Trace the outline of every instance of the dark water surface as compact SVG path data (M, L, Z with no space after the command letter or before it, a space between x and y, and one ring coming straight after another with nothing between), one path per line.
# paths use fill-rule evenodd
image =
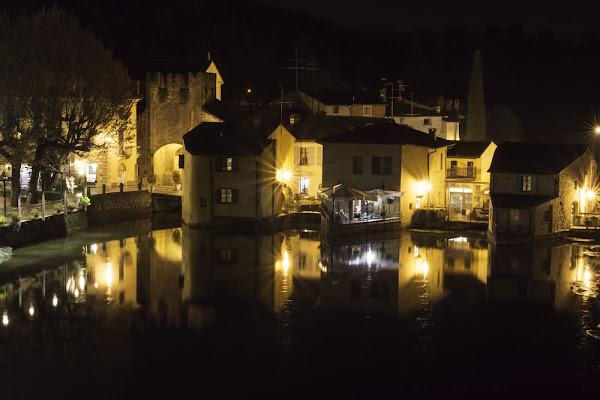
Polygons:
M570 397L600 394L600 306L598 298L600 271L600 245L592 243L565 243L525 248L493 248L480 238L446 236L406 231L392 238L357 239L329 245L314 231L293 231L267 236L181 227L153 230L150 221L140 221L15 250L12 259L0 264L0 387L7 398L66 398L157 398L166 396L271 398L448 397L520 398L525 396Z

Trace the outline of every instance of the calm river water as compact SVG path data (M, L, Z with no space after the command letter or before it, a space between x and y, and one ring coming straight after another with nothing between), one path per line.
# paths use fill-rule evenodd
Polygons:
M355 238L339 243L326 243L316 231L291 231L267 236L181 227L153 230L151 222L142 220L15 250L11 259L0 264L0 386L5 396L107 398L216 395L220 397L341 398L403 396L519 397L523 395L570 396L597 394L600 387L600 307L598 297L600 270L600 244L591 243L565 243L525 248L492 248L482 238L406 231L392 238Z

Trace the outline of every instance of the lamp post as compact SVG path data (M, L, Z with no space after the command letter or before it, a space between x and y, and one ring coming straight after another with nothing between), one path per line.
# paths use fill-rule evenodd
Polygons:
M1 175L1 177L3 184L3 190L4 208L4 215L6 218L6 181L8 178L5 171L3 171Z

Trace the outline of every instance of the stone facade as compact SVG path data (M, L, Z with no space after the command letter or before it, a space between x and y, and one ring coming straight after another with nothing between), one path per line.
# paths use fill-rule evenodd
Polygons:
M184 74L147 73L145 86L145 109L141 115L138 127L138 141L141 153L139 162L142 176L152 171L156 172L153 157L158 150L167 145L172 144L183 145L183 135L201 123L203 114L202 107L206 104L216 99L217 75L213 73L202 72L194 73ZM172 172L175 166L164 166ZM175 156L175 152L171 156Z

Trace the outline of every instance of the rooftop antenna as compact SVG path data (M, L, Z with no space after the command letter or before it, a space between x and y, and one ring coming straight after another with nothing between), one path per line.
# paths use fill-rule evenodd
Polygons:
M300 67L298 63L303 61L305 60L298 59L298 50L296 46L295 51L295 58L293 59L289 59L290 62L295 62L295 66L293 67L287 67L287 69L295 69L295 89L297 92L298 88L298 73L299 69L305 69L304 67Z

